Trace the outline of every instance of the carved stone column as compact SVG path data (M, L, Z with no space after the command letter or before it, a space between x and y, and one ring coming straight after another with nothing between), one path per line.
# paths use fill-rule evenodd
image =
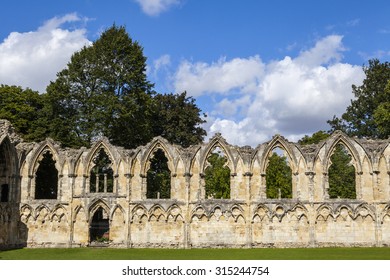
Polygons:
M145 174L140 174L141 180L141 199L144 200L147 198L147 175Z
M266 191L266 173L263 173L259 176L261 176L259 192L259 196L260 200L265 200L267 198Z
M252 199L251 192L251 179L253 175L253 173L249 172L244 173L244 175L246 183L246 209L246 242L246 246L249 248L253 247L252 246L252 242L253 238L252 235L252 231L251 212L252 214L251 207L251 203Z
M326 172L322 173L323 178L322 182L323 188L323 198L324 200L328 200L329 198L329 179L328 174L329 173Z
M305 175L308 177L309 181L308 188L309 186L309 201L312 202L314 201L314 182L315 172L311 171L307 171L309 172L305 172Z
M182 175L185 177L185 183L186 195L185 199L186 203L186 210L184 230L184 238L183 242L184 244L184 248L189 248L190 240L190 211L189 207L190 195L190 183L192 175L191 173L187 172Z

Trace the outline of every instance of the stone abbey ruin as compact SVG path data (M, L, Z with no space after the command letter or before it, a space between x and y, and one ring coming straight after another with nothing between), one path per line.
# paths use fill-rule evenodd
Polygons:
M316 144L303 146L293 143L278 135L254 148L229 145L219 133L205 143L185 148L168 143L165 139L158 137L146 145L130 150L112 146L107 139L101 139L88 148L75 149L61 148L59 144L49 139L40 143L25 143L14 131L9 122L1 120L0 128L0 247L68 247L91 246L97 240L109 247L163 247L184 248L207 247L240 247L244 248L271 247L371 246L390 246L390 141L350 138L340 132L333 133L328 139ZM354 169L356 199L330 198L329 193L329 168L332 164L331 156L336 146L342 144L348 152ZM292 184L292 198L267 198L267 167L270 154L276 149L283 151L291 168ZM205 170L209 167L208 156L217 148L226 158L226 166L230 172L229 198L221 199L206 195ZM151 168L151 160L158 151L166 156L170 177L170 188L166 194L148 191L148 173Z

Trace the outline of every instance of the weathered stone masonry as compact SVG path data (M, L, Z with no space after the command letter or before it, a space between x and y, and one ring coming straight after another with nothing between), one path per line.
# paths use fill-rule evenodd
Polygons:
M180 248L203 247L305 247L328 246L390 246L390 149L389 140L370 140L350 138L338 131L319 145L300 146L278 135L255 148L231 146L218 133L207 143L184 148L168 143L165 139L158 137L146 145L132 150L113 146L105 139L98 140L90 149L65 149L49 139L40 143L27 143L14 133L8 121L0 121L0 184L1 188L0 207L0 247L65 247L88 246L91 242L91 233L97 214L102 215L101 221L107 221L109 247L176 247ZM356 186L357 200L330 199L327 193L330 157L335 146L341 143L350 151L356 172ZM293 199L267 199L265 193L268 155L277 147L283 149L288 158L293 174ZM230 199L207 199L204 194L204 172L207 165L207 157L215 147L219 147L228 158L227 164L231 172L231 190ZM158 148L162 150L168 159L168 166L171 173L171 199L146 199L147 173L152 155ZM58 174L57 199L35 199L36 173L43 156L47 152L51 154ZM91 183L91 173L96 155L103 149L109 158L113 173ZM93 191L91 184L104 184L105 190Z

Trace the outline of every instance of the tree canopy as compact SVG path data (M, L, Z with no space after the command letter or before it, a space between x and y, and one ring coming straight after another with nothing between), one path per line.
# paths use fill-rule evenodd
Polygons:
M330 159L332 164L328 167L329 188L328 190L329 198L333 198L356 199L356 194L355 169L351 162L351 157L346 148L342 144L338 144L335 148L333 153Z
M368 61L368 66L364 66L363 70L366 76L361 86L352 85L352 90L356 99L351 100L351 104L347 107L346 112L339 118L334 115L333 119L328 121L333 130L341 130L351 136L375 138L389 138L390 124L388 121L389 116L388 109L390 106L390 62L385 62L381 63L378 59L373 59Z
M171 196L171 173L168 167L168 160L162 150L158 149L153 155L153 156L150 160L150 168L147 173L147 192L146 197L152 199L160 198L165 199L169 199Z
M206 198L225 199L230 199L230 171L229 167L225 166L227 159L222 152L215 151L210 154L207 160L210 165L206 168L205 173L205 186Z
M290 167L285 156L278 155L276 152L273 152L269 159L268 165L266 171L266 194L267 198L275 199L279 198L292 198L292 172Z
M0 91L0 101L3 105L0 110L0 117L10 120L26 140L39 141L49 137L61 142L63 146L73 147L90 146L91 142L102 136L106 136L112 144L130 149L148 143L153 137L161 135L171 142L180 145L187 146L201 142L207 133L201 126L204 121L193 97L187 97L186 92L179 94L158 94L153 89L153 85L146 77L146 58L139 43L131 39L124 27L113 25L103 33L95 42L74 53L66 67L57 74L57 78L49 84L45 94L39 94L28 89L24 90L19 87L1 86Z
M24 136L25 140L41 140L45 139L47 131L46 130L45 117L42 111L44 104L44 99L39 94L39 93L30 89L23 89L20 87L14 86L0 85L0 119L6 119L10 121L18 133Z

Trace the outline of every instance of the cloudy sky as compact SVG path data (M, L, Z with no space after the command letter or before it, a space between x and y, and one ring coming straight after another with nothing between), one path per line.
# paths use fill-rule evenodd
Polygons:
M2 15L0 27L0 84L16 85L31 88L43 93L50 81L55 79L56 73L65 67L72 53L97 39L102 32L113 24L124 25L132 38L143 46L148 65L148 77L155 85L155 90L161 93L179 93L185 91L197 100L197 104L207 116L205 127L209 137L220 131L230 144L256 146L260 143L270 140L273 135L280 134L295 142L303 136L328 127L326 120L343 113L353 97L351 84L360 85L365 76L361 68L373 57L388 62L390 58L390 2L385 0L357 1L343 0L314 1L206 0L123 0L109 1L87 0L37 0L16 0L2 3Z

